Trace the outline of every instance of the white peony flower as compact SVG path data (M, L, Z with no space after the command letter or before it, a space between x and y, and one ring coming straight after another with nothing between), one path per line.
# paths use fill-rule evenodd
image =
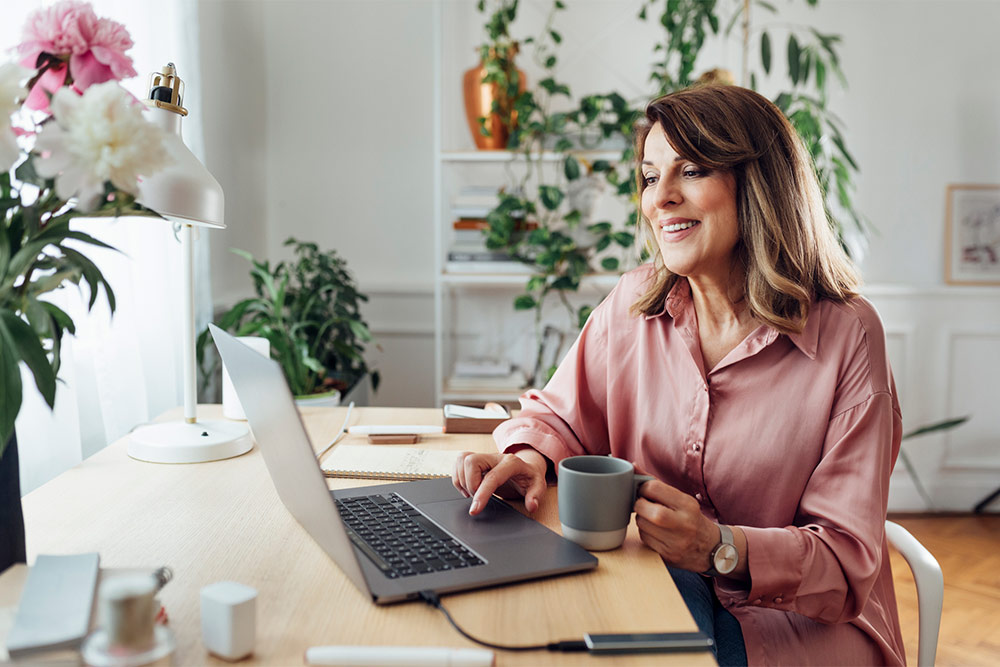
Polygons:
M20 99L28 93L24 83L29 75L30 71L14 63L8 63L0 66L0 172L6 172L15 164L19 155L19 150L11 122L11 114L18 109Z
M66 88L59 89L53 97L51 105L54 121L45 124L37 139L35 150L40 156L36 161L36 171L45 178L56 177L56 193L62 199L77 196L79 210L92 211L104 191L104 184L109 181L119 190L138 195L138 175L149 176L168 162L161 130L144 118L141 105L114 81L89 86L82 96Z

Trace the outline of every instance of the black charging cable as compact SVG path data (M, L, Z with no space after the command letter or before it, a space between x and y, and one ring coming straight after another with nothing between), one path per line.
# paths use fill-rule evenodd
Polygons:
M419 591L420 598L429 605L441 611L454 629L464 637L475 643L492 649L508 651L536 651L545 650L553 652L582 652L589 650L584 640L567 640L543 644L527 645L505 645L492 643L475 637L471 635L457 624L449 612L442 604L438 595L430 590Z

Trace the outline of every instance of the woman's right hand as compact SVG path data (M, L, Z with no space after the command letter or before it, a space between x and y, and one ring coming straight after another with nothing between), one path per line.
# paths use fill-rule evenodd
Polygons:
M535 511L546 488L547 459L536 450L527 447L514 453L498 454L489 454L462 452L457 456L452 478L454 486L467 497L473 498L469 513L474 516L482 511L494 493L506 498L524 496L526 509L530 512Z

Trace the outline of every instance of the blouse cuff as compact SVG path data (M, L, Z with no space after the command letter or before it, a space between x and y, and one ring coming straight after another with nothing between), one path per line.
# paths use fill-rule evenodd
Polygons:
M506 431L501 434L498 429L494 434L501 453L507 453L519 445L529 445L538 451L550 461L557 470L560 460L574 454L563 443L562 439L557 435L527 426L521 426Z
M747 541L747 558L751 584L746 600L739 603L743 605L758 606L789 610L793 610L802 576L802 570L805 557L805 545L797 529L773 528L764 528L741 526Z

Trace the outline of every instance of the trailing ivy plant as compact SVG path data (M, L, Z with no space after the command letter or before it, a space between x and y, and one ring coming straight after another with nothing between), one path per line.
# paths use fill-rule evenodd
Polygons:
M509 113L504 121L511 130L507 148L516 152L524 166L516 186L500 193L497 206L488 216L487 247L504 250L535 269L513 304L516 310L533 310L537 341L536 372L526 379L529 386L545 383L556 366L538 371L543 349L543 308L553 298L566 309L571 328L582 327L593 307L590 303L574 307L570 299L586 274L627 270L608 248L619 247L644 262L649 249L634 250L638 213L633 167L632 129L647 99L630 102L617 92L585 95L574 110L555 112L550 110L556 98L572 99L569 87L555 78L562 35L555 27L555 18L566 5L562 0L555 0L539 36L525 38L543 75L535 85L519 90L520 81L509 44L517 44L509 29L517 14L518 0L479 1L478 8L489 14L486 26L487 41L480 49L487 66L487 79L507 95L507 102L494 104L494 113ZM859 167L845 145L840 121L828 108L828 88L831 74L846 86L837 51L840 37L805 26L781 26L787 33L787 86L774 100L796 128L812 156L826 197L828 217L844 248L845 217L864 236L868 225L853 205L853 177ZM644 0L638 16L641 21L655 18L664 29L663 40L653 47L657 57L649 77L655 88L650 97L678 90L715 76L716 69L696 78L695 70L700 52L709 38L728 38L739 23L743 29L745 84L756 90L759 80L781 76L773 66L772 31L768 24L753 25L754 9L777 16L776 6L764 0ZM567 185L589 173L601 173L615 194L628 202L626 219L617 225L607 220L586 223L587 237L581 242L582 213L567 204ZM625 145L619 161L585 162L580 153L609 140ZM748 54L750 42L759 43L759 62L750 63ZM520 231L525 216L538 226L526 234ZM556 153L557 160L545 159L545 153ZM819 0L804 0L811 7Z

